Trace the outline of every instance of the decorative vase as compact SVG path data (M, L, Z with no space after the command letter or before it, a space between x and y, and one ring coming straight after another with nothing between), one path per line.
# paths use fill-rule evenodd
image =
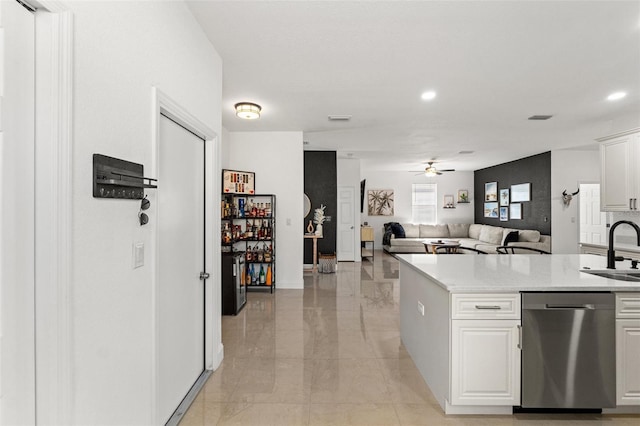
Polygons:
M309 234L313 234L314 230L314 228L311 220L309 220L309 223L307 227L307 230Z
M316 226L315 235L322 235L323 227L323 225L321 224L317 224Z

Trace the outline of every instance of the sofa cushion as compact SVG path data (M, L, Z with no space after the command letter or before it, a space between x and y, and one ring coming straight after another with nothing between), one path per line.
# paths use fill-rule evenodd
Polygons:
M419 227L419 238L449 238L449 229L446 224L428 225L424 225L420 224Z
M480 233L483 225L479 224L472 224L469 226L468 237L472 239L479 240L480 236Z
M449 237L454 238L465 238L469 237L469 229L470 225L468 224L448 224L449 236Z
M510 243L514 242L518 242L519 238L519 232L516 230L509 230L509 232L505 232L503 242L502 240L502 245L507 245Z
M408 223L406 223L402 225L404 228L406 238L419 238L419 225L412 224Z
M488 225L483 225L478 239L483 242L496 245L500 245L502 243L503 235L503 229L499 227L496 227Z
M390 224L391 230L395 238L404 238L406 237L404 227L398 223L394 222Z
M415 246L419 248L424 248L423 243L421 239L409 238L401 238L397 239L392 239L390 240L390 244L391 246L406 247Z
M526 242L539 242L540 240L540 232L536 230L522 230L520 231L519 232L519 240L517 241Z

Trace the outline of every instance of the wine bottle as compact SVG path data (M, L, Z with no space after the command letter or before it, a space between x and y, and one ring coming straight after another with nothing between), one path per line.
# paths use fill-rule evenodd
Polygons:
M252 263L250 267L249 274L250 282L253 284L257 283L256 282L256 277L255 273L254 266Z
M263 265L260 266L259 277L259 283L261 284L265 284L266 280L264 269Z
M272 270L271 265L268 265L266 276L266 285L270 286L272 283Z

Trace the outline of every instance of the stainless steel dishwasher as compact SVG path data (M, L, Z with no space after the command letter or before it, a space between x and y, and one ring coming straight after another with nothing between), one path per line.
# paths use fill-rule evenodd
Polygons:
M522 384L521 403L523 408L553 408L594 409L615 407L616 398L615 373L615 296L611 293L523 293L522 306Z

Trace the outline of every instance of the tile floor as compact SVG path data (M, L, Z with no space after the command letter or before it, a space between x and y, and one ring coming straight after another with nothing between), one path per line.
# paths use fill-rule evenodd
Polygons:
M545 425L619 424L640 426L640 415L571 415L521 414L513 416L445 416L400 341L399 316L398 262L382 252L376 252L374 261L365 260L361 263L340 263L337 274L304 274L304 290L277 290L274 294L250 292L247 305L238 316L223 316L222 329L225 354L223 363L211 377L183 419L181 425L499 425L520 424Z

